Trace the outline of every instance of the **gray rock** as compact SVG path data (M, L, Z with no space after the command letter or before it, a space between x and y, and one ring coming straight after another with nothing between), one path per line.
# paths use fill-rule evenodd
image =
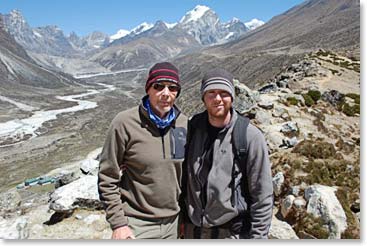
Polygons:
M258 101L258 106L264 109L269 110L273 108L274 107L274 103L270 101L260 101L259 103Z
M277 130L276 130L271 127L266 131L265 136L267 140L269 147L270 150L273 151L277 150L282 144L282 139L284 138L283 134L282 134Z
M99 161L97 160L91 159L87 159L82 161L81 166L80 168L84 175L85 174L91 174L96 175L98 171L99 165Z
M275 84L277 83L270 83L268 84L267 84L261 87L258 91L261 93L268 93L276 91L279 89L277 85Z
M283 221L278 220L275 216L273 216L270 228L268 237L270 238L268 239L299 239L298 237L292 228L289 224Z
M288 86L288 79L283 79L285 80L281 80L277 82L276 81L276 85L280 88L287 88Z
M278 107L274 107L273 112L272 110L272 115L273 117L277 117L277 118L282 116L284 114L288 113L286 109L284 108Z
M297 124L298 123L289 121L285 123L284 123L281 128L280 132L287 133L293 132L297 132L299 130L297 126Z
M284 180L284 176L282 172L278 172L273 178L272 183L273 181L273 190L275 194L276 195L280 195L280 194L282 190L281 191L285 178Z
M290 187L290 194L295 196L295 197L299 196L300 190L301 190L300 186L296 185L298 186L294 186Z
M69 170L63 170L56 176L55 187L56 189L60 187L68 184L71 183L76 180L79 179L80 175L79 173Z
M92 214L88 216L83 219L84 222L89 225L94 223L96 221L102 220L102 222L105 218L105 216L101 215Z
M241 83L237 80L234 80L235 90L236 97L235 98L234 103L234 107L242 114L246 113L254 107L259 99L259 93L256 91L254 91L249 88L245 85Z
M5 239L27 239L29 235L29 232L27 227L28 221L26 217L19 217L15 219L6 220L0 217L0 238Z
M259 124L263 125L267 125L270 124L271 120L271 115L270 113L263 110L258 110L260 111L257 111L255 119L259 122Z
M284 218L286 218L289 213L290 212L293 205L293 203L295 199L296 198L292 195L289 195L287 196L282 200L281 205L281 213Z
M291 137L293 138L287 138L282 140L283 143L281 147L290 148L294 147L298 142L297 138L295 137Z
M91 203L93 208L97 205L102 206L100 200L99 202L99 197L97 185L97 176L87 175L67 185L58 188L55 192L51 194L50 200L50 208L56 212L64 213L68 213L74 210L75 208L80 207L79 203L83 203L83 207Z
M344 96L344 95L336 90L329 90L331 91L327 91L322 94L321 99L327 102L328 102L334 106L336 106L343 100Z
M11 211L15 211L20 204L21 202L21 197L18 192L14 189L13 189L1 194L0 195L0 211L5 211L9 212Z
M300 209L305 208L306 204L307 204L305 200L301 197L298 197L293 201L293 205L296 209Z
M341 233L344 232L347 227L347 219L344 211L342 207L335 194L336 188L316 184L311 186L305 190L305 197L308 202L307 209L307 213L309 213L316 217L320 217L325 223L329 225L329 239L341 239Z

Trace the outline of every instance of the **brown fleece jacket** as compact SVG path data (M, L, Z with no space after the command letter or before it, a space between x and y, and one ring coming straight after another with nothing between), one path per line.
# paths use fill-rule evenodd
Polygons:
M110 126L101 156L98 178L98 187L101 201L105 202L106 217L113 230L129 223L126 216L144 218L163 218L177 215L180 211L178 199L181 192L180 188L183 156L174 156L177 151L173 148L178 148L177 139L171 134L172 128L182 128L184 133L177 137L184 144L186 136L187 117L181 113L175 106L176 118L169 129L162 133L150 119L145 107L141 105L120 113L114 118Z

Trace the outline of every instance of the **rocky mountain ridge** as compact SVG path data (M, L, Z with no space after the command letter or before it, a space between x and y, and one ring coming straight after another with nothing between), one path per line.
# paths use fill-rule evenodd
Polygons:
M263 24L263 22L252 20L248 27L238 19L235 18L227 23L220 23L217 15L208 7L198 5L184 16L178 24L170 26L159 20L155 25L143 23L129 31L124 32L124 35L112 35L113 38L99 31L93 32L84 37L79 37L74 31L67 37L61 29L54 25L33 28L28 24L20 11L14 10L7 14L3 15L5 30L16 39L15 40L29 51L37 53L41 53L49 55L65 57L78 57L107 47L110 45L124 44L142 37L151 37L157 35L157 31L151 31L151 29L160 29L161 33L170 29L175 29L175 32L171 32L171 35L176 32L187 32L185 33L191 35L202 45L209 45L226 42L237 38L242 34ZM202 12L202 15L193 17L198 12Z

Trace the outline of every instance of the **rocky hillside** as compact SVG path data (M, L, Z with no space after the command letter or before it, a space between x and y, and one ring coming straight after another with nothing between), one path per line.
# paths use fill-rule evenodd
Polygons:
M240 112L250 117L252 122L263 131L267 139L271 159L275 202L273 219L269 237L273 239L360 238L360 124L360 81L360 62L329 51L321 50L308 54L298 61L286 67L269 82L257 90L252 90L238 81L236 82L237 108ZM1 194L0 213L0 238L64 239L95 239L110 238L111 231L105 220L103 210L98 197L96 182L97 178L99 148L88 155L85 160L66 165L45 175L56 178L55 189L51 188L12 189ZM196 105L190 106L183 104L182 107L191 114L197 111Z

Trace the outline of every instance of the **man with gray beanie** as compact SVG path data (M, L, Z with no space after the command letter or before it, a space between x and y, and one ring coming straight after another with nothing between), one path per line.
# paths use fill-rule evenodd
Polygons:
M206 110L194 116L189 120L183 168L183 177L182 198L184 210L184 238L193 239L218 239L267 238L272 215L273 195L271 169L266 141L260 130L250 123L249 119L238 114L233 108L233 101L235 97L235 92L232 74L222 69L218 68L206 73L202 80L201 89L201 94Z

